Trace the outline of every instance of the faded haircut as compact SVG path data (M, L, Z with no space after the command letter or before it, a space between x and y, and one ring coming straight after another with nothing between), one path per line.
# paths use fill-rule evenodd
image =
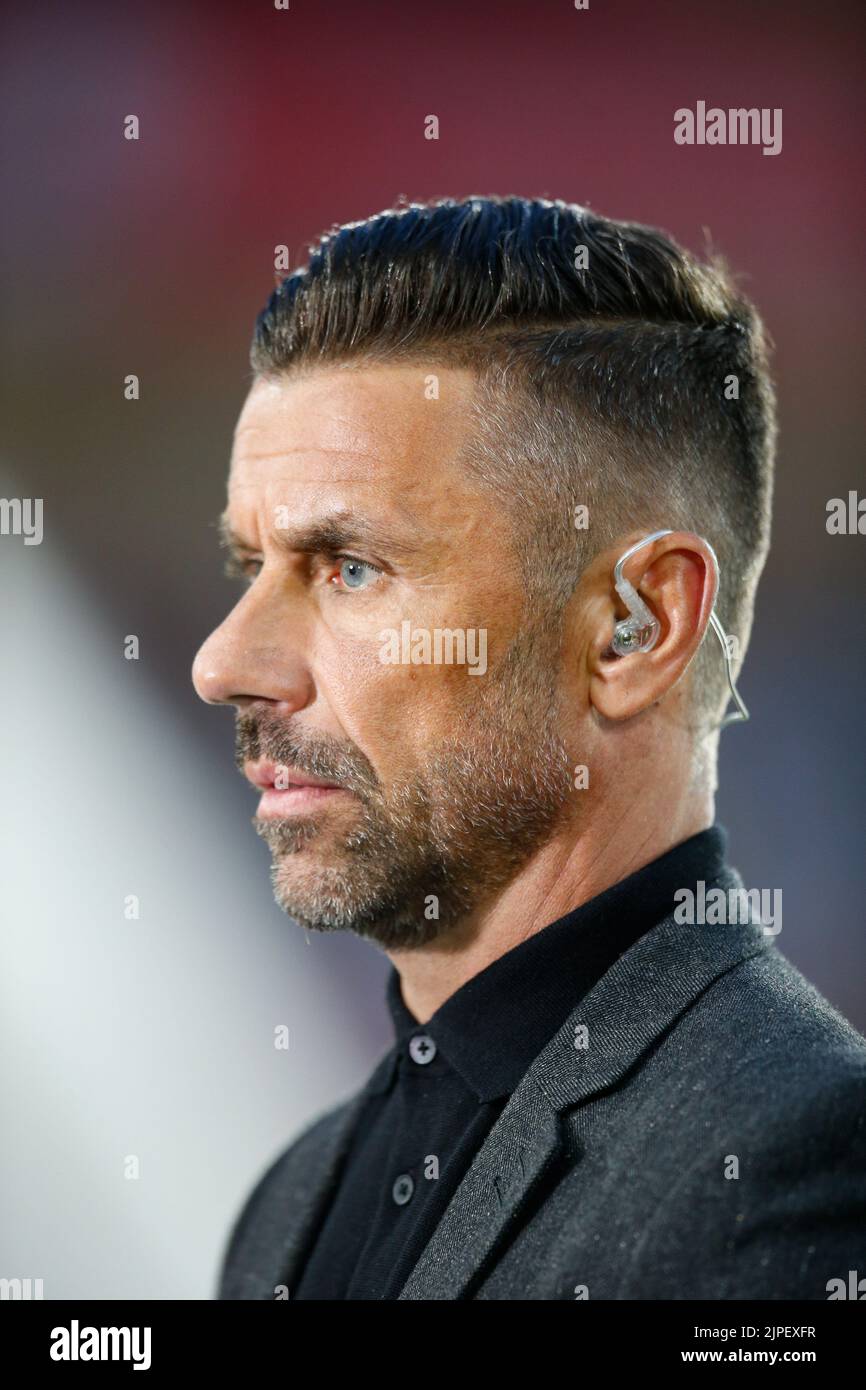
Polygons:
M687 529L704 535L718 554L721 576L716 612L737 643L737 666L748 644L756 586L768 552L776 433L775 396L768 366L768 339L756 308L735 288L730 271L716 255L702 264L658 229L603 217L575 204L537 199L474 197L401 205L369 218L334 228L311 247L308 264L282 281L257 319L250 357L254 374L269 378L320 365L411 361L467 367L476 373L472 431L461 460L493 493L510 518L531 612L558 619L585 567L595 555L638 530ZM711 731L725 704L727 686L721 652L710 630L694 663L694 731ZM575 527L575 507L588 507L588 529Z

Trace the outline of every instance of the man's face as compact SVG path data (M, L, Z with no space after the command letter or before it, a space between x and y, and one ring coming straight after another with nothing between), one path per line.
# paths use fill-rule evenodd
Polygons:
M468 434L471 373L440 367L438 400L426 396L427 366L401 365L318 369L253 386L236 427L224 521L245 586L236 606L198 652L192 673L201 698L237 707L237 764L262 795L253 824L271 847L276 901L309 929L350 929L387 947L414 947L452 930L550 837L564 815L571 788L568 755L558 733L559 632L527 614L510 520L456 460Z

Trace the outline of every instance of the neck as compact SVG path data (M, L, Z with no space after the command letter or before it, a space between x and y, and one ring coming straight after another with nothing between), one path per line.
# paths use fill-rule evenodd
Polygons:
M714 824L714 799L709 787L681 789L679 797L670 797L671 787L656 788L656 793L637 792L629 786L630 795L613 806L609 799L577 828L571 824L539 850L497 894L441 938L419 948L388 951L388 956L400 974L403 1002L420 1023L425 1023L455 991L503 954L692 836Z

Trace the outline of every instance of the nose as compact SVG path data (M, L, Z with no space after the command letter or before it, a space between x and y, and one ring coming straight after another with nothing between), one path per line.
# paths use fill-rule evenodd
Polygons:
M312 698L312 679L302 653L297 626L275 621L262 604L256 604L250 591L204 642L195 656L192 668L192 683L200 698L208 704L230 704L242 708L254 701L266 700L290 706L293 711L303 708Z

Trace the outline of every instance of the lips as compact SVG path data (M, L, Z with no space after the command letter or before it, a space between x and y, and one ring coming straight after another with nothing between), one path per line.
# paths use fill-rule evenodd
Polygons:
M290 791L296 787L319 788L323 789L340 790L339 785L305 772L298 771L290 766L262 759L256 762L248 761L244 764L244 774L252 784L265 790Z
M308 773L297 770L287 765L262 759L255 762L247 761L244 765L244 774L252 785L260 789L262 793L257 810L259 820L283 818L302 813L310 814L333 800L350 795L345 788Z

